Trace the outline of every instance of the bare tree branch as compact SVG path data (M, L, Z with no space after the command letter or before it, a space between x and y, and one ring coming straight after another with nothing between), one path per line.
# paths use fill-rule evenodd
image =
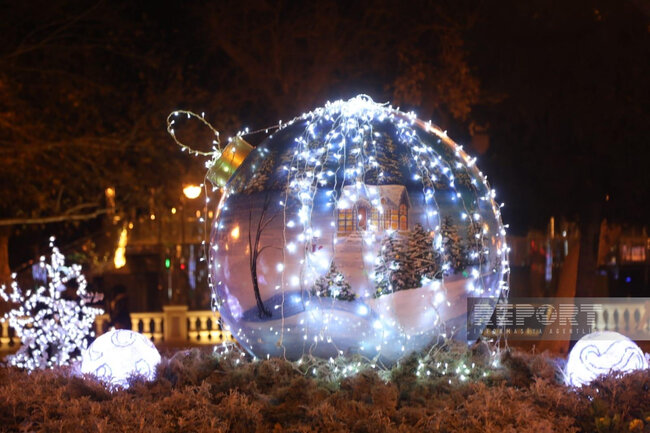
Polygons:
M8 226L24 224L44 224L61 222L72 221L79 221L93 219L98 217L108 212L108 209L101 209L94 212L86 214L76 214L68 215L66 214L54 216L37 218L24 218L4 219L0 220L0 226Z

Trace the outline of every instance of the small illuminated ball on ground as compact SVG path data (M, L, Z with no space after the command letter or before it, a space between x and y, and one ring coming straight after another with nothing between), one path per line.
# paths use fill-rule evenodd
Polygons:
M648 369L648 363L642 350L631 340L625 336L615 332L606 331L591 333L580 339L571 350L566 367L566 381L568 385L579 387L590 383L598 376L612 372L625 373L641 369Z
M256 357L278 356L296 360L306 353L324 358L355 354L391 362L445 337L466 338L467 297L499 297L507 287L507 243L495 194L471 157L435 125L361 95L346 101L335 101L284 124L248 155L228 180L224 181L222 159L233 160L240 151L224 149L221 159L211 162L208 177L223 190L212 229L209 264L214 305L233 337Z
M112 330L98 337L82 355L81 373L91 374L102 380L112 384L126 387L131 376L141 376L148 380L154 380L156 367L161 359L159 352L153 344L146 336L130 330Z

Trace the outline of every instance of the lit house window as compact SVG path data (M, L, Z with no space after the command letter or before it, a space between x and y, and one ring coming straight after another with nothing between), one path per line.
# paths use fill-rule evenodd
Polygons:
M384 223L383 228L385 229L389 229L391 225L391 210L385 208L384 211Z
M353 231L355 226L354 223L354 213L352 209L340 209L338 212L338 232L349 232Z
M399 225L400 230L404 231L408 230L408 217L406 205L402 203L399 208Z
M344 195L357 197L351 209L340 209L337 213L337 227L339 233L349 233L355 231L376 231L391 230L408 231L409 223L409 213L410 201L405 187L401 185L381 185L373 187L373 194L377 192L381 199L381 204L375 207L370 203L377 203L372 198L360 196L354 186L344 186ZM351 188L347 193L346 188Z
M370 228L374 231L378 231L382 229L381 222L379 214L379 211L375 208L373 208L371 212L371 226Z

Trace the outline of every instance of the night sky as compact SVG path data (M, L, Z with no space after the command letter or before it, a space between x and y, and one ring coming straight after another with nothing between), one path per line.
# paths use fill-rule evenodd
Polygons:
M128 216L148 213L151 204L173 206L182 182L203 176L200 160L186 158L166 134L164 117L174 109L184 108L202 112L227 137L244 127L265 128L332 100L366 93L376 101L389 101L449 130L449 135L475 155L505 205L504 220L515 234L524 234L531 228L545 228L550 215L584 224L605 218L627 224L645 224L650 216L650 173L648 169L650 126L650 4L646 1L586 1L412 2L314 2L190 2L71 1L56 0L6 3L0 18L0 162L0 219L30 219L90 211L100 208L105 187L116 186L116 208ZM23 245L54 231L70 239L99 230L91 221L72 224L12 225L11 234L19 262L32 253ZM187 128L183 140L202 146L208 138L200 128ZM251 143L259 143L264 135L250 137Z

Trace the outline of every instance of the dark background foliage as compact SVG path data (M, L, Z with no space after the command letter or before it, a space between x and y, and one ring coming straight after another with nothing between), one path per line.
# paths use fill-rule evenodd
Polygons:
M223 1L157 2L32 1L5 4L0 21L0 183L0 219L15 221L0 227L0 273L6 273L6 241L12 238L12 264L18 264L35 254L28 245L50 232L72 239L101 229L96 220L69 222L69 215L91 214L104 208L104 188L116 187L117 213L127 217L147 212L152 202L173 206L183 181L202 177L200 160L184 157L165 133L164 117L175 108L202 110L226 137L247 126L255 129L273 125L330 100L366 92L377 101L391 101L445 127L455 139L479 156L479 164L506 203L504 218L518 234L532 227L543 227L551 214L578 220L583 227L596 224L604 216L626 222L646 222L650 214L648 157L650 44L650 7L646 1L520 1L356 2ZM192 128L183 131L185 141L201 146L209 142L203 130ZM63 224L33 226L34 218L62 217Z

